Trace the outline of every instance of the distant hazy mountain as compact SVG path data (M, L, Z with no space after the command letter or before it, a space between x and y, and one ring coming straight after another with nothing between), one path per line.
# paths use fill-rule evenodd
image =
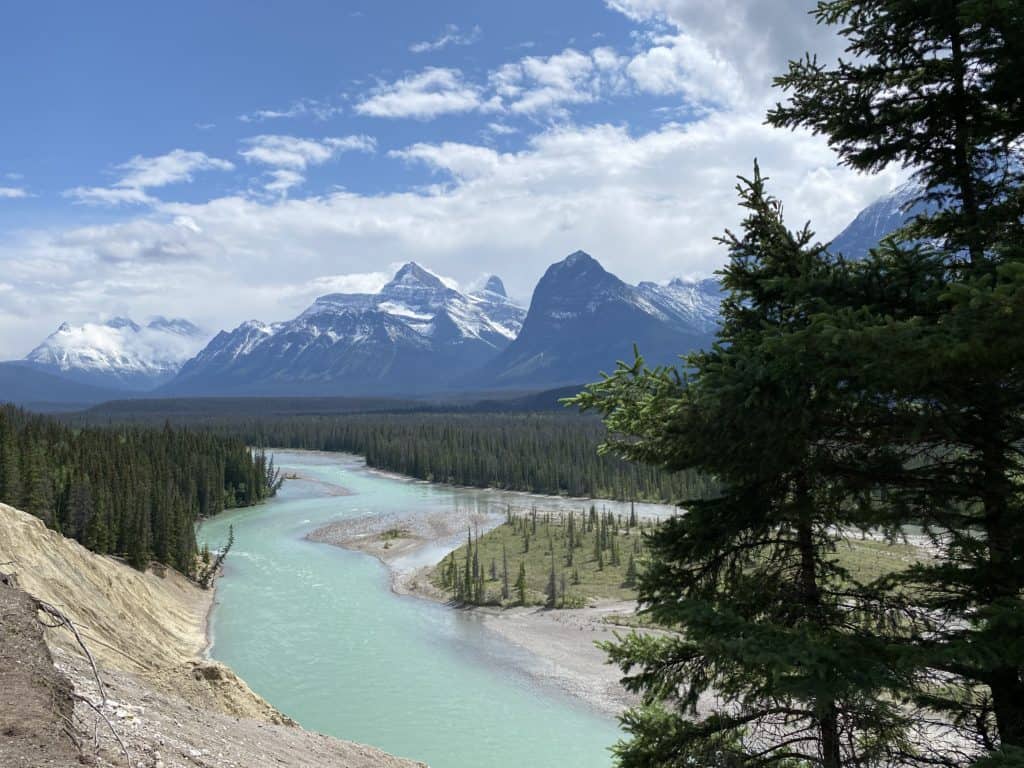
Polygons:
M596 380L600 371L613 371L617 360L632 360L634 343L651 364L676 363L679 355L709 344L717 325L721 295L717 281L686 282L678 279L666 285L644 282L637 286L627 284L606 270L589 255L579 250L548 269L536 287L522 330L516 340L474 377L474 384L499 387L548 387Z
M129 318L116 317L104 323L90 323L74 326L64 323L24 358L26 363L38 370L56 375L71 381L115 390L146 391L170 380L185 362L199 350L208 337L196 326L184 319L157 317L142 327Z
M858 259L863 257L887 235L900 227L911 218L921 212L923 206L913 204L913 200L920 194L920 188L912 182L908 182L887 195L880 198L861 211L851 223L831 242L830 251L851 258Z
M120 392L70 380L41 370L23 361L0 363L0 403L11 403L29 407L34 410L75 410L125 395Z
M526 311L509 300L499 278L491 278L480 292L464 294L415 262L404 265L378 294L332 294L320 297L308 309L292 320L271 325L252 320L229 332L220 332L162 391L177 395L210 394L276 395L411 394L438 391L493 358L513 340L519 331Z

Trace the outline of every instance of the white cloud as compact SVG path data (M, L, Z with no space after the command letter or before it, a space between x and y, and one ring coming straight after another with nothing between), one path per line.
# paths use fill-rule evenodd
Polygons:
M409 50L414 53L425 53L442 49L450 45L465 46L474 44L482 38L482 30L478 25L463 33L457 25L450 24L445 27L444 33L434 40L418 42L409 46Z
M316 99L298 99L285 109L261 109L239 115L238 120L247 123L256 123L270 120L292 118L308 116L320 121L325 121L345 111L342 106Z
M491 122L487 124L486 132L496 135L512 135L518 133L519 129L500 122Z
M9 199L24 198L29 196L28 192L24 188L18 187L0 186L0 199Z
M301 138L287 135L260 135L243 140L247 148L238 153L248 161L278 167L303 170L310 166L320 165L345 152L354 151L371 153L375 151L376 143L372 137L361 135L351 135L343 137L331 137L320 139Z
M708 84L729 82L733 93L724 103L738 103L745 100L760 109L768 102L781 96L771 88L773 77L784 72L790 59L798 59L806 52L816 53L825 60L839 56L844 44L833 29L816 24L811 12L815 6L814 0L797 0L793 2L745 2L723 3L718 0L605 0L609 7L648 27L655 38L654 48L667 48L645 58L645 51L638 52L637 74L652 92L657 86L690 96L707 92ZM671 77L673 69L680 77Z
M302 185L305 181L304 175L296 171L285 169L277 169L267 173L271 180L264 184L265 190L271 193L280 194L287 194L289 190Z
M166 154L152 157L136 156L116 168L124 173L112 187L78 187L68 190L64 194L82 203L115 205L120 204L152 204L156 200L146 193L147 189L161 187L176 183L192 181L194 174L201 171L216 170L228 171L235 167L228 161L208 156L204 152L176 149Z
M421 72L390 83L379 85L356 106L356 111L361 114L378 117L430 119L443 114L462 113L476 110L485 106L480 88L465 81L460 70L447 68L427 68Z
M421 191L365 195L344 191L308 198L226 196L203 203L158 203L152 210L119 223L57 231L41 230L20 234L0 246L3 280L16 287L0 308L0 358L22 354L59 319L81 320L109 311L140 316L164 307L173 296L175 312L207 327L231 327L251 316L273 321L296 314L319 293L348 289L337 274L383 272L386 265L412 259L466 283L485 270L502 275L514 295L527 296L546 267L579 247L589 251L610 270L632 282L711 273L726 257L712 238L742 220L734 194L735 174L749 173L754 156L758 157L793 226L809 219L824 239L834 236L867 203L903 179L898 173L862 177L838 166L823 140L805 134L777 131L763 125L760 116L722 113L636 135L621 126L562 127L545 131L514 153L466 143L418 143L394 154L405 161L424 164L448 181ZM223 285L233 286L233 302L222 302Z
M430 119L446 114L473 112L507 112L532 116L542 114L567 116L566 105L594 102L604 96L622 91L626 83L623 72L628 60L607 47L599 47L587 54L571 48L550 56L527 56L506 64L490 72L485 86L467 81L458 69L432 67L393 82L378 85L357 104L356 111L361 114L378 117Z
M600 82L594 75L597 65L591 56L572 49L567 49L563 52L547 57L530 56L505 65L491 75L491 83L498 95L505 101L512 112L532 114L561 107L566 104L591 102L597 99L600 91Z
M733 104L744 89L740 76L733 66L716 52L711 50L701 41L684 32L671 36L663 36L655 39L655 45L636 55L627 65L626 71L640 90L658 95L682 94L692 103L707 103L725 106Z

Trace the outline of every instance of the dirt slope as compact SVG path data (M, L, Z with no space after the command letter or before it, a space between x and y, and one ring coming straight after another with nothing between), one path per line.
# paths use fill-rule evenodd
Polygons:
M19 587L30 595L60 608L80 629L111 687L110 717L132 736L131 750L143 756L132 765L154 766L191 765L211 766L312 765L370 768L415 765L370 748L302 731L256 694L228 666L201 658L205 643L205 621L213 593L199 588L172 569L154 569L142 574L113 558L100 556L46 528L39 519L0 503L0 571L16 574ZM100 700L83 658L67 629L45 629L45 638L57 661L57 667L71 679L76 691ZM106 758L116 762L116 745L107 745ZM159 745L177 745L173 755L163 755ZM85 712L76 714L80 721L96 715Z
M65 719L70 717L73 707L69 680L54 668L52 657L43 637L43 627L36 619L35 603L22 591L0 584L0 765L10 768L71 765L77 760L78 752L64 731Z

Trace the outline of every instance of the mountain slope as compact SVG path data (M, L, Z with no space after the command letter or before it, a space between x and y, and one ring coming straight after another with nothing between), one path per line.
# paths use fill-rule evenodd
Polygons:
M720 295L716 280L688 283L677 280L664 287L649 282L633 287L608 272L589 255L579 250L548 269L536 287L521 333L510 346L473 378L476 383L496 387L550 387L594 380L601 371L611 371L618 360L632 360L634 343L651 364L678 363L678 356L709 343L716 328Z
M301 395L412 394L441 390L456 378L484 364L507 346L518 333L525 311L506 298L500 280L491 279L480 293L464 294L414 262L404 265L378 294L332 294L321 297L295 319L270 325L251 320L230 332L221 332L161 391L175 395Z
M35 410L64 410L92 405L123 396L122 392L81 383L39 370L21 361L0 363L0 402L8 402L29 407Z
M872 203L858 214L855 218L830 244L830 252L837 254L841 254L851 259L860 259L867 255L870 249L876 247L883 238L900 227L923 210L925 206L912 204L914 200L920 193L920 188L912 182L908 182Z
M108 388L132 391L145 391L164 383L175 375L183 363L199 350L206 338L202 331L186 319L157 317L143 327L128 318L116 317L104 323L88 323L76 326L65 323L28 354L24 361L37 369L75 382Z

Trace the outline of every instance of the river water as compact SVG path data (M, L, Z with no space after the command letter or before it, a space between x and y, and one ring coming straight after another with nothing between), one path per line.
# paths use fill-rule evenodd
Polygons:
M212 656L230 665L264 698L308 729L375 746L389 752L427 762L433 768L584 768L611 765L608 747L621 736L616 722L592 711L580 701L534 683L517 670L531 660L493 634L470 614L391 592L388 568L370 556L304 540L307 532L337 519L382 513L423 514L470 509L504 511L507 504L524 509L582 509L586 502L415 482L366 470L362 459L350 455L281 451L274 454L278 467L303 479L288 480L276 498L261 506L227 512L202 524L198 537L215 548L226 539L228 526L234 525L235 541L217 588L217 603L211 618ZM597 502L617 512L628 512L628 505ZM641 510L653 514L666 509L644 504Z

